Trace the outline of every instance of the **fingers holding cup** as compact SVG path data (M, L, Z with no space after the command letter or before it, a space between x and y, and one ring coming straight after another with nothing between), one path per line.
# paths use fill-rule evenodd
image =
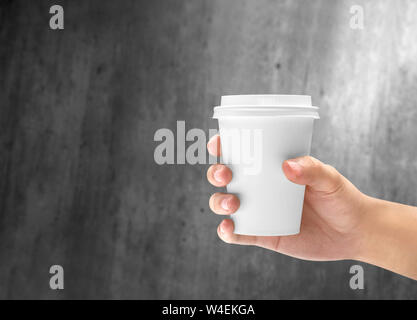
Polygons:
M238 197L232 194L220 193L215 193L210 197L209 204L211 210L215 213L221 215L229 215L235 213L238 209L240 205L240 201L239 201Z
M209 182L213 185L217 187L223 187L230 183L232 179L232 172L227 166L220 164L211 165L207 172L207 178Z

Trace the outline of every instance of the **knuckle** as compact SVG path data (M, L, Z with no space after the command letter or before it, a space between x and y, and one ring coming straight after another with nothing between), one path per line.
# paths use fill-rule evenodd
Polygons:
M314 168L318 168L323 164L320 161L315 158L311 156L304 156L303 158L303 162L310 167Z
M324 167L328 169L327 170L333 174L338 174L338 170L337 172L336 168L331 165L327 164L323 165L326 166Z
M343 188L344 182L343 176L339 173L337 169L330 165L326 164L325 167L329 174L333 183L333 193Z
M337 170L336 168L330 165L326 164L324 166L331 176L335 181L339 182L343 179L341 179L341 175Z

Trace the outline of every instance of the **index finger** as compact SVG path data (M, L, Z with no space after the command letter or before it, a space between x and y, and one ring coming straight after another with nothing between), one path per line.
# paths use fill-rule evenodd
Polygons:
M208 153L214 156L220 156L221 152L220 138L219 134L216 134L209 140L207 144Z

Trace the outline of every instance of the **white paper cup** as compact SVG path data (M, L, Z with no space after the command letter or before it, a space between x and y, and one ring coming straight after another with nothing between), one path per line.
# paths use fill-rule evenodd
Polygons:
M289 95L236 95L222 97L220 106L214 108L214 114L213 118L218 119L221 142L221 161L230 167L233 173L232 181L227 187L227 192L238 195L240 202L240 207L236 213L231 216L234 222L236 234L267 236L278 235L291 235L299 233L304 199L305 187L290 182L283 173L282 164L285 160L305 155L309 155L310 151L314 119L319 119L318 108L311 105L311 96Z

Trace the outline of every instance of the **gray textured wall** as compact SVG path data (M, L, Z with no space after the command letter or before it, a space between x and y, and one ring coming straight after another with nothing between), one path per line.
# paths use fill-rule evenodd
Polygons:
M0 298L403 298L417 298L417 283L389 272L364 264L366 289L360 292L349 290L349 268L354 262L305 262L257 248L226 245L217 238L216 227L220 219L208 211L208 197L214 190L205 180L206 165L157 166L153 160L154 132L161 127L175 129L177 120L186 120L187 128L215 128L216 124L210 117L220 95L235 93L287 93L312 95L314 103L321 107L321 120L316 124L312 154L335 166L365 193L417 206L417 41L417 1L253 0L77 1L0 1ZM57 2L65 8L65 31L49 30L49 7ZM49 289L49 266L60 263L65 269L65 290L58 292ZM359 3L365 8L365 30L351 30L349 7Z

